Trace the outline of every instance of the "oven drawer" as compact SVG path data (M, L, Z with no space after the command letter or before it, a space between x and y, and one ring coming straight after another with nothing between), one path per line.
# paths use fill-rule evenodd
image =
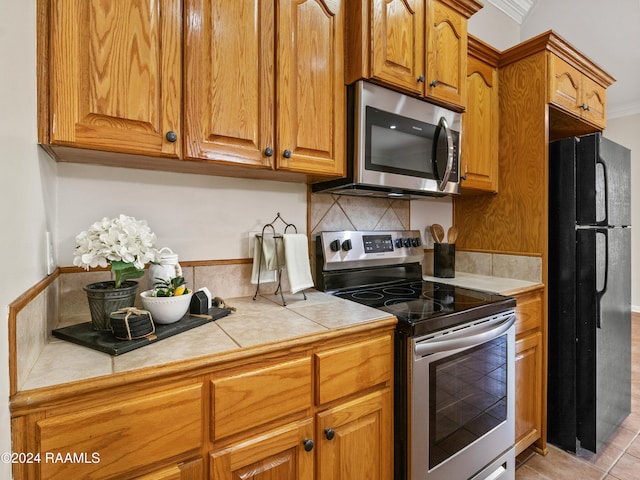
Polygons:
M391 381L393 369L393 340L391 334L333 349L315 353L317 377L316 399L318 404L324 404L380 384Z

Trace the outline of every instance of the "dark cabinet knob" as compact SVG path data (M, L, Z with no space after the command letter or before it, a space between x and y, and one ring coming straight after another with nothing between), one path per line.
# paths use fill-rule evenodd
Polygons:
M436 87L438 85L438 81L436 80L432 80L430 83L430 87Z
M424 75L420 75L417 79L417 82L422 83L426 80L425 79Z
M271 147L267 147L264 152L265 156L269 157L273 156L274 152L272 148Z
M287 149L285 151L284 149L283 156L285 158L290 158L291 156L291 151Z
M176 142L178 137L176 133L173 131L168 131L165 136L167 140L168 141L172 143Z
M325 436L327 440L333 440L334 436L335 438L335 433L334 429L330 428L328 428L324 430Z
M303 447L306 452L308 452L312 451L314 447L314 443L313 440L309 439L305 439L304 441L303 439Z

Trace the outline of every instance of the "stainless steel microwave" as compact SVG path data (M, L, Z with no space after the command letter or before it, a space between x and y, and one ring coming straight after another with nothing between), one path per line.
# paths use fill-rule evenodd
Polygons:
M461 126L461 114L429 103L425 101L364 81L359 81L348 87L347 177L313 184L312 191L369 196L384 196L410 199L423 196L441 196L459 193L459 169Z

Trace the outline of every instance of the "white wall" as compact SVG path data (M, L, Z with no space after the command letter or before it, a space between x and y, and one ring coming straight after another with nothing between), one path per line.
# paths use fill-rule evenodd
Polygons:
M631 185L640 185L640 137L638 133L640 130L640 115L616 118L608 120L608 125L603 135L611 140L623 145L631 150ZM640 208L636 208L640 205L640 189L632 187L631 196L631 210L632 218L631 220L632 230L631 240L632 244L631 250L632 294L631 302L633 311L640 312L640 235L638 235L640 228Z
M26 290L46 276L44 253L44 231L52 227L55 213L55 165L36 147L36 114L35 23L36 19L35 0L21 1L0 0L1 13L0 20L0 103L0 143L2 150L0 157L0 226L0 251L3 255L0 276L0 452L11 452L10 433L10 418L8 406L9 385L8 376L8 338L7 313L8 305ZM6 479L11 478L11 465L0 461L0 478Z
M306 232L306 186L303 184L136 170L132 169L61 163L58 167L58 212L55 235L58 264L64 266L72 265L75 236L103 217L114 217L121 213L147 220L151 229L158 236L158 247L170 247L182 261L249 258L249 231L261 231L264 224L271 222L279 211L285 220L296 225L300 233ZM277 224L278 230L282 230L283 224Z

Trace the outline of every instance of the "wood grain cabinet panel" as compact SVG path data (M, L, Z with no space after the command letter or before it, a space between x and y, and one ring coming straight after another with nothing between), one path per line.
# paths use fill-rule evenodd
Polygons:
M386 388L358 398L322 412L318 414L318 480L350 480L359 478L374 479L393 479L393 448L389 440L392 438L391 399L391 388Z
M176 157L181 153L181 35L182 13L180 0L132 0L115 2L60 0L50 2L51 23L48 62L49 80L49 125L50 143L120 152ZM175 133L176 141L170 142L166 136L169 131Z
M185 118L186 158L224 164L284 170L322 175L344 175L345 161L344 119L345 111L343 9L341 0L267 1L186 0L185 99Z
M312 403L312 378L311 359L307 357L263 368L237 372L212 381L213 415L213 438L218 439L272 422L297 413L306 414Z
M316 354L317 388L317 403L324 404L340 398L348 396L386 382L392 377L393 367L393 349L392 336L385 336L321 352Z
M203 440L203 383L194 383L120 401L116 399L107 405L62 415L54 415L36 422L38 444L43 456L46 452L73 453L86 453L88 461L73 463L73 478L111 478L162 460L190 452L197 452ZM39 466L39 479L69 479L69 463L43 461ZM99 455L98 461L93 461L93 454Z
M242 479L261 480L314 480L314 458L315 454L313 446L314 431L312 418L271 430L265 434L245 439L222 450L211 453L210 458L210 479L215 480L238 480Z
M606 88L602 86L574 67L554 54L549 54L549 102L560 107L566 111L601 128L606 128Z
M543 396L542 380L543 370L542 359L543 345L541 332L535 332L516 341L516 409L515 435L516 441L516 456L542 437L542 421L543 403L547 401Z
M470 36L469 41L469 54L467 64L467 71L466 110L462 116L463 130L461 152L461 164L462 178L461 185L462 193L470 193L485 192L494 193L498 191L498 175L499 93L497 65L499 52L486 44Z

